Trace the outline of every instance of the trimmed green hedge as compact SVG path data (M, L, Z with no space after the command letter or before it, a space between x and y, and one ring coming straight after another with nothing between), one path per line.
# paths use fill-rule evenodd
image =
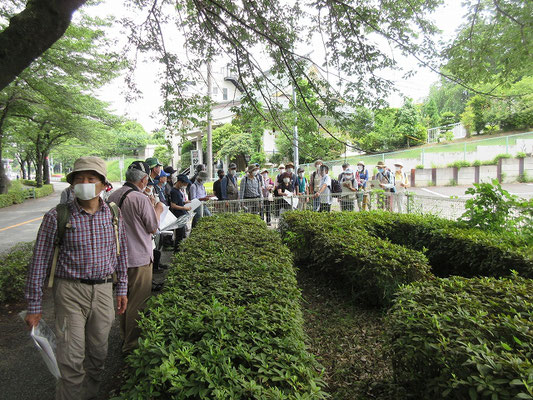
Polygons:
M26 198L26 192L29 190L35 190L35 197L39 198L47 196L53 193L54 191L53 185L49 184L39 188L33 188L31 189L23 188L22 185L27 180L19 180L17 181L13 181L12 185L7 194L0 194L0 208L11 206L11 205L23 203Z
M283 214L280 230L284 241L294 253L298 265L328 272L351 285L354 298L367 305L389 306L398 287L414 281L432 279L432 275L426 257L420 252L373 237L355 224L351 213L318 213L310 211L296 212L297 211Z
M34 242L18 243L8 250L0 254L0 303L6 303L22 301L24 298L24 291L27 272L27 268L32 258Z
M366 230L375 237L386 238L394 243L425 252L432 267L432 272L441 277L456 275L467 277L482 276L502 277L511 275L511 270L516 270L522 276L533 279L533 246L529 246L526 241L517 236L495 234L477 229L465 228L459 223L434 217L405 214L399 214L381 211L373 211L362 213L355 212L347 213L352 217L353 224Z
M388 317L388 333L395 377L400 382L410 388L410 392L421 398L474 399L533 399L533 280L514 276L510 278L474 278L470 279L459 277L414 283L401 289Z
M44 185L40 188L35 188L35 197L38 198L44 197L49 195L53 193L54 192L54 188L52 184L48 184Z
M270 231L257 216L238 214L202 218L175 258L162 294L151 299L140 322L142 331L139 346L126 360L131 370L119 398L128 400L157 398L192 399L320 399L328 396L322 391L324 384L318 372L321 368L305 348L302 315L300 308L301 295L297 286L291 253L282 243L277 232Z

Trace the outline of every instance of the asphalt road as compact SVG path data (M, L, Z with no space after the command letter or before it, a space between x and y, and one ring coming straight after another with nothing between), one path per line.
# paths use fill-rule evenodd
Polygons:
M55 191L52 195L37 199L27 199L24 203L2 208L0 208L0 252L4 251L17 243L31 241L35 239L44 214L59 203L61 191L69 185L67 183L59 182L53 182Z
M472 197L469 195L465 195L465 191L473 185L469 185L467 186L450 186L428 187L421 188L417 187L413 188L409 188L409 191L415 192L415 193L420 195L447 198L451 196L456 196L460 198L465 198ZM509 193L526 199L533 198L533 183L514 183L510 184L502 184L502 188L508 191Z

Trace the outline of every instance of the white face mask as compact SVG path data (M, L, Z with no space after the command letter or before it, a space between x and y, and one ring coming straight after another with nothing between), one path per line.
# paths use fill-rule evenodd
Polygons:
M283 182L287 184L288 183L290 182L290 178L285 178L284 177Z
M287 172L290 173L294 172L293 171L293 168L287 168Z
M357 169L358 167L358 171L363 171L364 167L362 166L358 166Z
M74 192L76 197L81 200L90 200L100 195L98 194L100 193L96 194L96 184L94 183L79 183L74 186Z
M320 165L316 165L318 166L315 166L318 173L320 170Z
M233 176L234 175L236 174L236 170L229 170L229 174Z
M253 171L253 175L256 176L257 176L258 172L259 171Z
M304 175L303 171L302 173L301 171L298 175L300 176L298 177L303 177Z
M353 175L351 174L345 174L346 181L347 180L351 180L353 179Z
M266 174L262 174L263 179L266 179L264 180L268 179L268 174L264 173Z
M401 171L401 167L397 166L395 167L396 171Z

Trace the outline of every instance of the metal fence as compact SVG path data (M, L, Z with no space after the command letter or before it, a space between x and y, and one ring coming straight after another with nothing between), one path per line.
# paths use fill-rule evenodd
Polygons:
M411 192L393 193L378 191L370 191L349 196L342 194L332 194L330 204L325 197L319 198L312 196L297 196L277 197L223 201L209 201L204 203L205 208L200 207L200 213L204 215L222 213L236 213L241 212L259 214L269 225L277 226L281 215L290 210L334 211L332 212L347 211L386 210L391 212L436 215L440 217L454 220L460 217L465 211L465 199L446 198L418 195Z

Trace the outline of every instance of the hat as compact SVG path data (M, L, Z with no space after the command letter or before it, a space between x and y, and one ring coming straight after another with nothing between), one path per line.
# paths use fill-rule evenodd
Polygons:
M176 181L178 181L183 182L188 184L192 184L192 183L189 179L187 175L183 174L179 174L176 179Z
M166 173L170 175L174 174L174 173L178 171L176 170L171 166L168 166L163 169Z
M247 173L248 171L249 173L254 171L255 170L260 169L254 164L250 164L247 169Z
M304 168L300 167L299 167L297 171L298 173L303 172L305 172Z
M285 169L285 165L284 164L280 164L278 167L278 169L283 169L281 168Z
M161 170L160 173L159 177L167 177L171 175L171 174L168 173L163 170Z
M291 162L287 163L286 166L287 168L290 167L294 168L294 164Z
M344 174L353 174L353 170L351 168L347 168L344 172Z
M143 161L134 161L128 168L128 169L132 168L137 169L147 174L150 174L150 169L149 164Z
M265 169L262 170L261 173L262 174L266 172L269 173L269 170L265 168Z
M163 166L163 164L159 162L157 158L153 157L149 157L151 158L147 158L145 161L149 166L150 169L154 168L158 166Z
M204 171L200 171L197 176L199 178L205 181L209 177L208 173Z
M73 171L69 173L66 177L67 182L71 184L73 180L75 173L83 171L92 171L98 174L103 178L104 182L107 181L107 167L105 161L99 157L93 156L85 156L79 158L75 161Z
M314 165L319 164L317 163L323 164L323 161L319 159L320 160L316 160L314 164Z
M237 169L237 165L234 163L230 163L228 169Z
M378 167L386 167L386 163L385 165L384 161L378 161L377 166Z
M396 166L404 167L403 163L400 161L398 161L393 164Z
M364 160L363 162L362 160L358 162L357 165L363 165L364 166L365 165Z

